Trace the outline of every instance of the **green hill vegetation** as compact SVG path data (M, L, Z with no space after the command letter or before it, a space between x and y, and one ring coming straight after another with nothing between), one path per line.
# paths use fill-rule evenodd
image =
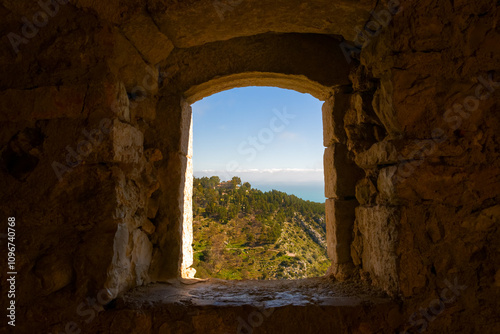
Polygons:
M326 253L325 203L310 202L276 190L265 192L252 188L248 181L242 184L240 177L233 177L231 181L221 182L218 176L194 178L193 191L193 211L194 267L197 271L196 277L203 278L212 277L226 279L295 279L309 277L316 277L324 275L330 263Z

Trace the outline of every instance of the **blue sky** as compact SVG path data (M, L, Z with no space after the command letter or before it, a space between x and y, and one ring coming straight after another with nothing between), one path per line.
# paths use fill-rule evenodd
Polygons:
M308 94L302 94L294 91L270 87L246 87L224 91L206 98L193 104L193 160L195 177L217 175L224 180L236 175L253 184L270 182L277 183L323 183L323 157L321 106L322 102Z

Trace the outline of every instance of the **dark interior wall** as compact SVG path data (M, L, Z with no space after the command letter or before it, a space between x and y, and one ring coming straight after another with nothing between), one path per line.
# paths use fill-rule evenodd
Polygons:
M430 332L461 331L465 327L474 332L498 332L498 308L494 300L499 288L499 221L500 217L499 110L500 49L494 41L499 39L498 21L500 16L498 4L486 1L465 2L421 1L402 5L401 11L392 17L390 25L381 35L370 40L360 57L360 67L353 79L355 89L372 93L362 96L363 106L361 115L368 120L373 111L389 135L371 146L356 149L356 162L365 169L366 178L357 185L356 196L362 204L356 211L355 235L352 251L354 261L370 273L370 280L380 282L380 272L392 271L392 287L407 305L407 316L431 305L436 310L427 317L419 313L406 323L407 328L426 329ZM394 260L390 266L375 259L382 252L389 252ZM347 130L347 134L354 148L358 133ZM349 111L345 120L355 111ZM381 234L373 229L380 228ZM452 300L450 290L455 294Z
M158 88L158 70L146 59L154 59L157 54L139 53L124 31L101 19L93 12L86 12L69 3L45 8L36 3L4 2L0 7L2 18L2 42L0 50L0 120L2 129L0 137L0 181L1 195L0 211L4 220L12 216L16 218L16 282L17 332L63 331L67 322L74 321L79 325L87 320L120 292L149 281L148 272L153 250L154 223L147 217L153 217L150 197L158 187L154 165L162 158L161 152L151 147L144 148L144 129L154 117L156 103L155 92ZM6 271L1 270L1 291L8 291ZM88 300L98 298L95 308L89 307ZM2 307L7 307L7 299L2 297ZM2 247L6 247L5 239L1 239Z

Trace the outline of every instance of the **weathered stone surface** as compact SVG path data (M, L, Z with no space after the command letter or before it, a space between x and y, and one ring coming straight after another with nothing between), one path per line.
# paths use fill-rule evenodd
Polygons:
M32 91L25 92L21 90L14 90L10 89L12 90L7 90L0 93L0 115L2 122L11 121L18 121L24 119L28 119L33 112L34 106L35 97L35 93Z
M141 225L143 221L139 215L136 215L137 209L145 206L146 196L143 191L144 191L145 185L139 183L135 180L129 177L124 171L117 167L113 167L113 172L115 179L115 190L117 205L114 215L114 219L127 219L128 227L131 231Z
M126 122L130 122L130 103L125 86L121 81L116 86L115 95L111 104L111 108L115 116L117 116L119 120Z
M356 33L354 29L357 25L362 26L370 15L369 12L376 3L370 0L353 3L344 0L333 3L324 0L316 1L311 3L294 0L263 1L257 6L250 2L243 1L223 2L213 2L209 0L197 1L188 5L174 2L166 3L162 0L149 1L149 9L162 32L171 37L174 44L178 47L184 48L219 40L226 40L240 36L249 36L269 32L285 32L316 33L336 35L343 35L349 40L355 37Z
M356 154L355 161L357 165L363 168L374 168L379 165L385 165L394 164L398 162L398 153L396 149L393 144L389 141L384 141L373 144L367 151Z
M373 109L381 121L390 137L391 138L397 138L401 136L402 130L395 113L392 100L393 88L393 84L388 80L382 80L379 88L374 95L373 101L372 103Z
M384 139L386 133L381 122L375 113L371 105L373 98L373 92L356 92L351 95L349 103L345 110L344 121L345 130L347 137L347 145L350 150L356 153L364 152L370 148L375 143Z
M128 164L142 164L144 161L144 136L142 132L134 126L116 119L103 118L100 122L93 127L85 129L82 133L74 146L69 149L72 161L82 163L89 163L112 162Z
M145 233L138 229L135 229L132 234L133 247L131 255L131 264L134 268L135 274L135 284L139 286L149 281L148 272L151 261L152 255L153 247L150 241Z
M351 94L350 107L354 110L353 116L355 115L356 118L354 123L359 124L367 123L374 124L380 124L379 120L374 113L373 109L369 102L371 99L372 95L368 93L358 93Z
M355 218L355 208L358 204L356 200L346 201L342 201L331 199L327 199L325 203L327 238L327 244L328 256L332 261L332 265L344 264L352 262L350 250L352 240L354 220Z
M377 181L377 186L379 193L379 200L383 203L397 204L396 182L399 182L397 176L395 177L398 167L396 166L389 166L391 167L384 168L379 171L379 175Z
M358 66L353 68L349 76L352 83L352 87L354 91L359 92L373 91L376 87L374 82L371 77L372 74L370 72L366 67L362 66Z
M148 201L147 217L151 219L155 218L157 214L159 207L159 202L157 198L150 198Z
M151 333L153 325L152 316L144 313L140 311L132 310L125 310L115 314L111 321L110 327L109 328L110 332L119 332L123 330L123 328L127 328L128 333L132 334L136 334Z
M478 232L484 232L492 230L493 226L500 221L500 205L496 205L485 209L477 215L468 218L462 222L461 226L465 228L470 230L474 230Z
M355 196L355 187L356 183L362 176L362 171L351 162L348 156L348 152L346 146L341 144L336 144L331 147L325 149L324 158L325 191L325 197L329 198L342 199Z
M115 120L111 131L111 138L113 145L113 161L125 163L138 163L143 155L143 133L135 127Z
M142 224L141 229L148 235L152 235L155 231L155 227L153 223L148 219Z
M335 94L326 100L322 107L323 131L323 145L327 147L331 146L335 143L345 143L346 138L343 121L344 114L348 107L349 99L350 95L339 92L336 92Z
M147 98L133 104L131 110L130 110L132 118L135 120L141 119L147 121L153 121L156 117L156 105L157 101L148 96Z
M374 203L377 195L377 188L369 178L364 178L357 183L355 193L356 191L356 198L361 205L370 205Z
M354 231L354 238L351 249L351 254L355 265L363 264L363 270L369 273L374 283L392 293L398 290L398 271L396 250L398 245L398 228L399 218L397 209L394 207L385 207L381 206L369 207L360 207L355 208L356 216Z
M153 247L149 239L145 233L138 229L130 230L126 223L119 223L113 244L114 254L113 259L108 269L108 278L105 287L111 290L114 296L126 290L132 286L149 282L148 272L151 261Z
M491 198L496 198L500 193L499 185L500 179L499 167L493 165L485 166L479 170L466 169L459 167L443 165L439 166L433 166L430 161L416 161L416 163L407 163L403 165L399 165L395 175L391 179L396 189L396 193L399 199L409 203L419 203L423 201L431 200L436 204L448 205L457 207L461 205L468 208L475 207ZM421 181L425 179L425 183Z
M163 159L155 163L158 169L157 179L160 183L160 189L153 194L154 201L158 201L158 209L154 216L158 248L153 253L150 275L152 280L164 280L180 275L183 244L181 238L183 231L184 217L184 192L186 177L186 170L189 158L184 154L180 153L182 138L181 131L182 115L181 98L169 96L162 99L159 104L159 111L155 127L146 136L145 143L155 143L154 146L161 148ZM189 137L189 132L185 136Z
M108 318L120 318L116 314L122 312L130 318L136 320L137 324L142 324L143 320L129 311L142 312L153 319L154 333L168 334L181 333L209 333L213 334L238 332L239 327L244 334L247 328L277 334L281 329L291 333L306 333L312 330L316 332L326 328L330 332L342 326L355 329L362 321L385 329L386 323L370 320L378 314L388 314L390 310L398 307L395 301L381 295L379 290L374 291L365 285L348 282L338 282L326 277L300 280L218 281L172 280L167 284L152 284L146 287L142 287L119 298L113 312L99 314L98 322L105 323ZM302 295L298 298L289 292L300 288ZM363 296L357 295L355 291L361 289L367 289ZM178 305L180 295L188 305ZM312 322L300 320L300 316L306 316ZM193 309L197 312L185 312ZM262 299L267 301L262 305ZM370 308L365 307L369 302ZM293 305L300 302L300 306Z
M50 86L48 87L41 87L30 90L18 90L10 89L0 93L0 121L16 121L27 120L31 118L37 119L72 118L79 117L82 111L85 97L88 88L84 86L70 86L56 87Z
M135 97L149 96L156 93L158 86L157 80L158 78L158 69L147 63L131 42L117 30L113 30L114 44L114 56L108 60L108 65L111 71L114 73L124 82L127 92Z
M193 168L192 155L193 149L192 132L191 111L191 107L187 107L190 108L184 111L184 123L189 123L189 128L185 129L188 132L183 134L188 138L186 148L186 159L182 159L183 163L182 171L184 172L184 181L179 192L180 202L182 206L182 229L181 233L182 247L182 259L180 271L181 278L194 278L196 271L195 269L190 267L193 263L193 249L192 245L193 241L193 211L192 207L193 187Z
M131 3L124 7L122 2L118 0L112 0L104 2L93 0L77 0L75 2L77 7L84 9L90 10L97 14L100 18L116 24L121 22L128 16L137 11L140 5L140 2L136 4Z
M160 150L155 148L152 148L145 150L144 154L148 162L154 162L159 161L163 159L163 156Z
M132 286L134 282L132 275L132 269L129 255L131 250L129 248L130 233L125 222L117 225L117 229L113 243L113 258L107 273L107 277L106 288L110 289L113 293L113 299L121 292Z
M122 28L126 37L130 40L141 54L150 64L154 65L166 59L174 47L172 43L168 38L168 37L161 33L151 18L146 14L134 16L130 21L122 25Z
M71 261L67 256L52 254L42 258L37 261L35 270L36 276L40 279L41 289L40 294L45 296L57 291L71 283L73 276L73 270Z
M190 105L184 101L182 101L181 104L182 109L181 112L182 113L181 118L181 132L180 153L191 159L192 157L193 133L192 132L193 127L192 120L192 109Z

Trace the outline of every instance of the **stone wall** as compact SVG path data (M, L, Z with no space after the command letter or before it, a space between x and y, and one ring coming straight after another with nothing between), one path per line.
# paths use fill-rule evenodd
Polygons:
M151 276L153 280L164 280L181 276L186 277L194 276L193 269L189 268L192 263L192 210L191 206L192 188L192 116L191 107L179 96L162 96L158 103L158 113L154 124L146 132L146 146L161 147L166 157L158 165L158 173L159 187L155 194L155 209L154 218L157 228L154 238L156 247L155 248L151 265Z
M1 185L2 191L0 209L4 217L15 216L17 223L17 328L18 332L63 331L67 321L80 318L76 307L99 295L100 308L121 293L151 280L149 270L158 238L156 234L159 188L157 168L169 154L145 142L145 134L156 117L157 92L161 76L154 64L167 57L173 47L147 16L138 16L118 27L98 19L95 13L83 11L69 3L51 7L51 15L40 16L41 9L38 5L28 6L4 2L2 10L9 13L2 29L23 35L23 17L49 17L48 24L36 28L38 33L14 50L8 40L1 48L0 109ZM137 26L148 29L148 40L137 34ZM0 273L2 292L6 289L6 271Z
M493 40L499 38L498 23L499 14L498 4L481 0L473 3L426 1L406 4L392 18L392 23L378 36L373 38L361 52L360 65L352 74L353 90L351 105L343 120L348 139L347 146L355 154L354 162L365 171L365 177L356 184L356 195L359 205L355 210L354 233L350 256L362 277L404 300L408 321L403 328L457 331L468 321L467 327L476 332L495 332L489 324L495 322L492 309L499 284L499 194L499 133L498 109L500 64L497 55L500 50ZM444 310L431 312L429 317L419 313L410 318L411 314L437 301L447 310L446 315L435 317ZM452 306L444 302L443 292L451 287L453 281L457 297Z

